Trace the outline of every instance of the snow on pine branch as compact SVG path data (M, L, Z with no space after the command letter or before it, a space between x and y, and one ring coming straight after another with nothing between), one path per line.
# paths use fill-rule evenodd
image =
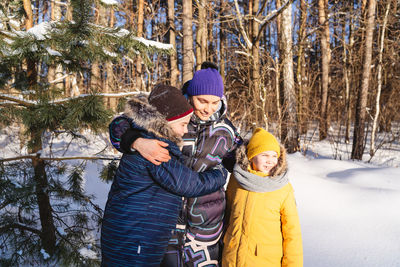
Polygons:
M167 44L155 41L144 39L146 38L138 37L134 37L133 39L140 42L144 44L148 47L154 47L163 50L169 50L174 48L173 45L169 44Z
M104 93L94 94L97 96L101 96L111 98L120 98L128 96L143 94L145 94L148 92L134 91L136 92L132 92L114 93ZM52 101L49 103L56 104L67 102L73 99L83 98L86 97L91 96L91 94L81 94L81 95L73 97L70 97L62 99Z
M10 101L16 104L20 104L24 106L32 106L38 103L35 101L27 100L25 99L21 96L14 96L6 94L1 94L0 92L0 99L6 100L7 102L11 102Z
M28 35L34 36L33 37L38 40L44 40L48 38L48 36L56 22L43 22L38 24L31 28L27 31L15 31L16 34L21 37L25 37ZM146 39L142 37L133 37L132 39L142 43L148 47L153 47L162 50L168 50L173 49L173 46L170 44L163 43ZM111 34L118 38L119 37L121 38L127 36L130 32L125 29L120 29L115 33ZM103 28L104 30L111 29L100 25L91 23L88 25L98 28ZM49 51L49 53L57 53L57 51ZM107 0L110 1L112 0Z
M110 5L108 6L113 5L118 5L118 2L115 0L101 0L102 3L106 5Z
M7 100L1 103L5 104L3 103L11 104L9 103L19 104L25 106L32 106L38 104L38 102L37 101L27 100L25 99L21 96L15 96L4 94L0 94L0 99ZM136 95L141 94L148 94L148 92L138 91L133 92L111 93L103 93L95 94L96 96L100 96L108 98L120 98L128 96ZM48 102L51 104L59 104L70 101L71 100L91 96L91 94L82 94L77 96L60 99Z

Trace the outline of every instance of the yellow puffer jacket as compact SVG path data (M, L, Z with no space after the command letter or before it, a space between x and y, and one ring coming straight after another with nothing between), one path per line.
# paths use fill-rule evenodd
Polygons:
M222 261L222 266L259 267L282 266L299 267L303 266L303 254L300 224L292 186L287 182L278 189L270 192L255 192L249 191L240 186L237 180L231 175L227 190L227 214L229 221L228 228L224 238L224 247ZM262 177L265 179L273 179L286 171L286 154L283 148L281 148L283 152L279 160L278 167L272 177ZM243 158L243 153L239 153L239 158L242 169L248 164L247 158Z

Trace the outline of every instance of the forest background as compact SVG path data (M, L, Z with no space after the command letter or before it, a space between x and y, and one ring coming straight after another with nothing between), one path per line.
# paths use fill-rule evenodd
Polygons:
M216 63L225 83L225 94L228 100L228 116L243 133L248 133L255 125L264 127L279 136L290 153L306 150L304 136L310 131L321 140L329 139L333 145L343 142L352 144L351 159L371 159L379 148L399 140L398 127L391 127L399 121L400 25L400 3L395 0L372 0L336 1L321 0L179 1L125 1L119 0L83 1L5 0L0 5L0 125L2 129L12 126L18 126L21 151L19 156L0 159L1 195L0 243L10 252L1 256L2 262L9 265L26 260L23 255L37 255L40 260L45 252L54 261L88 264L88 259L72 252L79 250L86 241L85 230L90 229L93 217L100 222L102 210L92 203L81 187L83 164L70 167L68 160L111 160L97 155L88 155L71 158L41 154L45 147L51 145L51 137L66 134L75 138L83 138L82 131L87 128L96 133L103 132L113 115L121 111L127 97L145 91L150 91L157 82L181 87L206 60ZM101 175L106 178L112 175L105 171L116 169L114 160ZM70 211L75 203L88 208ZM58 230L60 225L66 225L62 233ZM376 139L377 132L383 133L381 139ZM58 178L67 175L67 181Z

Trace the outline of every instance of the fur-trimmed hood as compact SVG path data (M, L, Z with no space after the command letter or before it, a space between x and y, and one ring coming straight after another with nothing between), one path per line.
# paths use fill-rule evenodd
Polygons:
M171 141L179 146L182 145L182 139L180 136L173 132L172 128L169 126L168 122L165 118L165 116L158 112L156 108L149 104L147 96L143 95L139 95L132 98L126 103L125 107L124 116L128 117L134 121L136 125L149 133L155 135L156 137L166 139Z
M254 192L269 192L274 191L281 188L286 185L289 181L287 176L287 172L286 151L284 147L280 146L281 151L281 155L278 159L278 165L271 170L271 175L267 177L262 177L247 171L248 167L250 163L247 157L246 150L247 145L249 141L245 141L245 143L237 149L236 154L236 164L233 170L233 175L237 182L245 189Z

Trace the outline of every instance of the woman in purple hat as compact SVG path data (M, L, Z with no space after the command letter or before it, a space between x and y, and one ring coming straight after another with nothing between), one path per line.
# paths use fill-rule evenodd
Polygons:
M232 172L234 164L234 151L242 143L242 139L227 117L227 101L223 94L224 88L222 78L216 68L212 65L195 72L193 79L186 83L182 91L194 108L194 112L188 126L188 132L183 137L183 144L182 153L186 156L185 165L198 172L207 170L222 162L225 168ZM222 247L222 236L224 228L225 193L223 189L201 197L191 198L184 198L181 213L161 266L220 266ZM124 153L137 150L143 157L156 165L171 159L165 147L169 145L158 140L147 139L142 136L135 122L123 116L119 116L110 125L110 139L115 148Z

